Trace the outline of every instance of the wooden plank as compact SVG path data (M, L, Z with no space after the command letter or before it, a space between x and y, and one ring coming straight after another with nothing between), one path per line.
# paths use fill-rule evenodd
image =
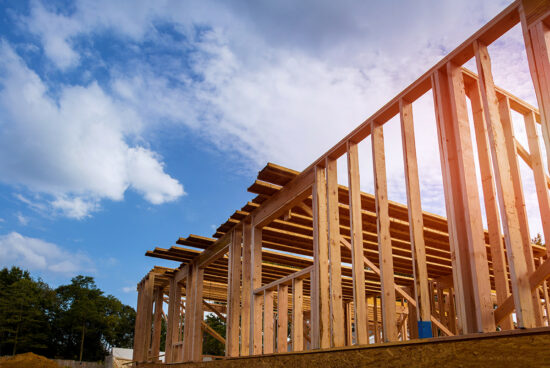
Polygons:
M538 135L535 126L535 120L534 113L532 112L523 116L524 118L528 140L531 162L531 167L533 172L537 195L543 230L544 237L547 244L550 242L550 199L547 186L546 175L544 170L540 145ZM546 246L547 256L550 256L550 246Z
M161 326L162 320L163 297L164 295L163 289L159 287L156 287L154 293L154 299L155 303L154 307L153 328L152 340L151 349L151 357L158 357L160 353Z
M351 302L346 302L344 303L345 325L345 343L348 347L349 346L353 345L353 337L352 316L352 306Z
M226 343L225 339L211 327L203 321L201 323L201 327L203 331L205 331L217 340L221 342L221 343L225 345Z
M145 338L143 339L144 347L143 345L142 358L147 361L149 357L149 351L151 344L151 332L153 313L153 304L154 302L153 297L155 274L150 272L145 281L144 290L144 328Z
M512 290L518 323L519 327L532 327L536 326L535 317L535 310L532 300L532 294L528 283L529 271L523 247L530 247L530 243L525 244L520 227L520 222L516 207L516 201L510 164L506 149L504 133L502 128L498 103L494 89L489 55L486 46L476 41L475 45L476 60L479 76L480 88L487 125L499 200L511 279Z
M288 340L288 285L284 285L280 284L278 287L277 296L277 352L288 352L287 338Z
M299 278L294 278L292 281L292 350L296 352L304 350L304 343L303 339L304 333L303 325L304 321L303 312L303 280Z
M228 232L205 250L201 252L197 259L195 260L199 267L206 267L210 264L214 262L218 259L224 256L228 249L228 246L231 241L231 232Z
M251 224L246 222L243 225L243 238L242 261L242 279L241 302L241 343L240 356L248 356L250 352L250 332L251 300L252 294L251 277L252 237Z
M373 122L372 137L372 147L373 165L376 205L378 240L381 290L382 318L384 341L397 341L397 330L395 301L394 276L392 253L389 227L390 223L388 209L386 170L383 129L381 125Z
M211 312L213 313L224 322L226 322L226 317L216 308L209 303L203 300L203 306Z
M418 325L416 319L412 317L416 315L417 315L416 308L412 303L408 302L407 301L407 305L409 317L408 322L409 334L409 338L412 339L417 339L418 337ZM414 291L409 288L405 290L410 292ZM429 304L429 299L428 302Z
M251 338L250 345L250 354L253 355L262 354L262 304L264 298L260 295L256 295L252 294L251 296L253 305L252 305L250 321L250 334ZM257 227L251 226L252 235L251 262L251 275L252 289L255 289L261 286L262 282L262 229Z
M407 300L407 302L411 304L416 308L416 302L414 298L401 287L394 283L394 288L397 293ZM453 336L454 334L444 326L437 318L432 315L430 317L431 322L441 329L447 336ZM376 275L380 276L380 269L371 261L367 257L363 256L364 263L366 267L370 268ZM342 245L351 250L351 245L346 239L342 237L341 240Z
M367 328L368 318L365 295L365 280L363 260L364 256L363 245L363 239L361 207L360 178L357 144L350 141L347 146L348 177L349 193L350 229L351 243L350 247L352 258L353 296L354 304L354 316L356 336L356 343L360 345L367 344L369 339L368 338Z
M179 327L180 313L179 305L181 300L181 288L174 278L170 283L169 305L168 312L167 334L166 341L167 350L165 355L168 362L177 362L177 357L176 352L173 348L173 344L174 344L180 341Z
M475 318L476 314L471 277L470 262L467 261L467 247L468 241L465 221L465 214L462 196L462 187L459 181L457 148L453 125L452 108L450 103L449 80L446 69L441 69L434 74L432 82L434 104L437 126L439 151L448 223L449 242L453 269L453 284L458 296L456 300L457 324L457 330L459 334L476 332Z
M195 288L196 284L194 280L196 276L196 264L190 264L188 276L185 283L185 309L184 314L183 337L183 347L178 351L174 352L174 361L180 362L183 361L192 361L192 352L193 344L192 340L193 332L192 333L194 321L193 321L195 302L194 304L195 292ZM181 297L177 307L178 311L181 316L180 307ZM176 328L178 336L181 336L181 332Z
M468 245L471 275L476 315L476 327L478 332L490 332L495 330L489 273L485 243L485 239L481 214L480 202L476 178L476 174L466 101L464 84L461 69L451 61L447 66L447 73L449 77L449 87L451 107L457 146L458 168L460 183L462 189Z
M531 157L529 153L521 144L516 138L515 140L515 144L517 153L520 158L522 158L529 168L533 169L532 163L531 161ZM550 178L549 176L545 174L544 176L545 178L546 184L550 190Z
M165 362L171 364L172 360L173 326L174 313L173 308L174 308L175 292L176 285L175 281L172 277L169 282L169 289L168 296L169 294L168 304L168 308L166 322L165 352Z
M549 43L546 36L547 32L547 28L542 21L532 23L534 19L530 16L529 11L531 1L521 1L522 5L519 9L523 34L530 72L541 114L541 122L543 137L545 143L547 155L547 162L550 170L550 80Z
M191 339L191 351L190 360L197 362L202 361L202 348L203 338L201 325L203 321L204 315L202 306L204 278L204 268L194 267L193 288L193 300L192 298L193 308L191 318L192 318L191 323L193 324L190 337Z
M332 347L340 347L345 345L344 319L344 315L342 295L341 254L340 233L340 226L338 202L338 190L337 161L329 158L326 159L327 202L328 237L330 284L330 303L332 335Z
M140 282L137 286L138 297L137 300L136 312L135 327L132 357L133 361L140 361L142 358L141 348L143 345L142 340L144 335L142 330L143 308L143 282Z
M264 293L264 307L263 330L263 354L268 354L273 353L274 343L274 314L273 310L274 302L274 290L266 290Z
M378 304L378 297L375 296L373 299L373 309L374 337L375 337L374 341L375 343L379 343L381 342L379 325L379 320L378 313L379 309Z
M330 309L329 290L327 287L329 283L328 244L328 234L326 192L326 185L325 168L321 167L317 167L315 171L315 182L313 188L313 210L314 214L313 227L313 242L315 273L314 284L315 292L312 309L317 309L314 315L317 319L312 326L312 342L313 348L330 348Z
M429 299L428 278L424 234L424 226L422 213L420 188L416 153L412 104L402 100L400 102L400 112L401 130L403 149L403 159L405 170L405 176L407 199L410 235L413 264L413 273L415 280L415 292L417 308L417 320L422 321L430 321L431 315Z
M293 273L282 278L276 280L272 282L254 290L254 294L260 294L267 290L273 290L277 289L281 285L288 285L292 283L296 279L300 280L308 277L314 268L314 264L299 271Z
M262 227L269 224L273 220L284 214L284 212L300 203L310 195L310 189L314 180L314 171L304 172L294 178L291 182L287 184L278 192L262 204L254 213L253 222L253 226L258 227Z
M242 228L236 227L233 231L233 239L229 247L228 272L228 304L227 317L226 346L226 356L234 357L239 355L239 328L240 306L241 253L242 245Z
M548 257L542 264L538 266L536 270L529 276L528 283L530 290L534 290L550 277L550 260ZM496 323L497 323L504 318L514 311L515 304L515 300L512 295L506 299L504 303L498 307L495 311L495 319Z
M510 169L514 188L516 209L519 216L520 231L525 245L523 248L527 265L528 274L534 272L535 267L527 214L519 164L517 150L515 135L513 128L509 99L507 97L499 100L499 112L505 140L506 148L510 164ZM535 322L537 326L542 326L542 312L540 308L540 302L538 292L536 292L532 295L535 315Z
M491 165L491 156L484 113L483 106L479 89L479 84L477 81L470 86L468 91L472 107L474 124L481 177L488 231L496 293L498 306L510 295L503 241L501 231L501 224L496 194L493 172ZM500 322L501 329L508 330L513 328L512 315Z

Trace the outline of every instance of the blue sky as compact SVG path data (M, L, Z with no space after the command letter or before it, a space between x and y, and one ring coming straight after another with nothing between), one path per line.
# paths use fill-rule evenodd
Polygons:
M0 265L21 265L55 286L80 273L94 276L102 289L135 306L135 285L152 265L177 265L144 257L145 251L155 246L170 247L178 237L193 233L211 237L215 228L253 196L245 192L260 168L270 161L301 170L501 10L510 1L420 2L244 1L14 1L0 0ZM435 136L427 99L417 110L429 127L419 136L419 156L427 157L420 169L426 210L444 214ZM517 29L493 50L496 82L534 103L526 67L510 72L524 57L520 46L521 34ZM404 202L401 153L391 147L389 164L390 198ZM386 139L399 139L399 131L388 125ZM367 191L372 184L368 176L362 186Z

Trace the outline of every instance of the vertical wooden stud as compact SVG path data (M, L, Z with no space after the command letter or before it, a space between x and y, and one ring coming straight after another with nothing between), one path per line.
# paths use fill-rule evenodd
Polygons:
M512 293L519 327L535 327L535 308L533 304L532 295L528 279L529 275L528 261L525 256L524 247L530 247L530 243L526 245L522 234L519 216L517 209L510 164L506 149L504 133L502 127L496 94L492 77L489 54L485 45L475 41L474 45L480 84L480 88L489 135L494 169L496 179L502 219L512 284Z
M330 270L330 300L331 322L332 331L331 335L332 339L332 346L337 347L345 346L344 319L344 315L342 295L341 260L340 225L339 221L337 163L336 159L327 158L326 162L327 190L327 208L329 255L330 260L329 264Z
M264 322L263 331L263 353L268 354L273 353L274 343L274 313L273 309L274 303L274 290L265 290L264 295L264 313L263 324Z
M257 355L262 354L262 305L264 298L262 294L254 294L253 290L261 287L262 283L262 229L257 227L251 227L252 235L251 261L252 301L253 304L251 309L250 326L250 335L251 339L250 344L250 354Z
M252 239L251 224L246 221L243 225L243 238L242 261L242 279L241 302L241 348L240 352L241 356L247 356L250 352L250 325L252 288L251 287L251 253Z
M155 361L159 360L160 348L161 331L162 315L163 301L164 293L162 288L156 287L154 293L154 299L155 303L154 307L153 328L152 342L151 349L151 358Z
M476 324L478 332L489 332L495 330L495 325L489 278L489 273L485 243L485 238L481 216L480 200L477 185L472 143L465 94L465 90L461 68L450 62L446 65L449 78L449 86L455 135L457 139L459 176L461 185L463 189L463 199L468 240L468 248L470 256L473 292L476 311Z
M448 225L449 239L453 272L453 284L458 295L456 308L457 316L457 330L459 334L477 332L477 313L474 298L471 267L469 260L468 238L466 213L463 200L463 187L460 182L457 139L455 135L451 102L449 77L446 68L435 70L432 80L432 88L434 96L434 104L437 124L438 140L440 154Z
M352 247L352 271L354 306L354 316L356 336L356 343L360 345L368 344L369 340L367 331L368 317L365 294L365 273L364 261L361 205L360 180L358 154L358 148L356 143L349 141L347 145L348 174L349 196L350 220L351 245Z
M372 149L376 207L378 240L381 288L382 317L384 341L397 341L396 305L392 251L390 232L390 221L388 207L386 172L384 145L383 127L375 122L372 122Z
M227 322L226 345L226 356L234 357L239 355L239 328L240 306L240 286L241 264L241 252L242 230L237 227L233 231L232 241L229 247L228 268L228 301Z
M318 319L313 326L313 333L312 343L314 348L330 348L330 307L329 290L327 286L329 282L328 243L327 205L326 198L326 183L325 168L317 166L315 169L315 182L313 188L313 239L314 259L315 279L314 277L315 299L312 306L318 311L314 312Z
M287 342L288 332L288 285L278 285L277 300L277 352L287 352L288 350Z
M531 112L523 116L524 118L528 140L531 163L537 194L544 237L548 245L550 241L550 200L542 158L542 156L538 134L535 127L535 119L534 112ZM550 246L546 247L547 252L547 256L550 256Z
M417 307L417 320L421 323L427 323L431 324L431 315L429 299L428 280L425 246L423 217L421 205L421 200L415 142L413 117L412 110L412 104L400 99L400 115L403 150L407 199L409 222L410 236L413 265L413 272L415 280L415 291Z
M522 0L519 10L525 45L531 75L541 115L541 122L543 139L545 143L547 155L547 162L550 171L550 41L547 36L549 32L547 27L543 21L532 19L531 14L526 14L531 8L537 11L536 7L529 6L532 1L526 0ZM539 6L545 3L540 2Z
M304 345L303 338L304 332L303 325L304 321L303 310L303 279L294 278L292 282L292 345L293 351L300 351L304 350Z
M506 267L506 262L501 231L501 223L497 201L493 171L491 164L491 155L485 118L479 87L479 82L474 82L468 90L472 107L474 124L481 177L482 186L485 208L493 268L493 273L495 280L495 288L497 299L497 304L500 305L507 299L510 294L509 285ZM499 323L502 330L509 330L513 328L512 316L510 315Z

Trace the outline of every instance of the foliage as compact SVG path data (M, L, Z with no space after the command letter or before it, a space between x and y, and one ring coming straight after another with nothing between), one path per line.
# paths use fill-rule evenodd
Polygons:
M203 354L210 355L225 356L225 346L219 341L207 333L203 333ZM224 338L225 338L226 334L226 327L225 323L222 319L217 316L213 314L209 314L206 316L205 323L208 325Z
M133 344L133 334L135 319L135 312L133 308L123 304L113 296L106 296L96 285L93 278L85 276L78 276L72 279L70 284L59 286L55 291L39 279L33 279L27 271L12 267L9 271L6 267L0 271L0 355L12 354L30 351L49 357L95 361L102 360L106 354L108 347L113 346L131 348Z
M5 268L0 271L0 355L32 351L43 353L48 350L52 336L48 331L51 324L51 314L55 307L55 292L40 280L33 280L28 272L15 268L9 270Z
M544 246L545 246L542 241L542 237L540 233L536 233L538 234L532 239L531 238L532 243L537 245Z

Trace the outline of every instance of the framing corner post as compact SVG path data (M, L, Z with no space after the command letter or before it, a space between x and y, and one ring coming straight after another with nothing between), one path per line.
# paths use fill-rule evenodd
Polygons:
M328 287L329 281L328 246L328 238L326 181L325 168L321 166L315 166L315 178L312 195L313 199L313 239L314 279L312 285L312 349L330 348L330 299Z

